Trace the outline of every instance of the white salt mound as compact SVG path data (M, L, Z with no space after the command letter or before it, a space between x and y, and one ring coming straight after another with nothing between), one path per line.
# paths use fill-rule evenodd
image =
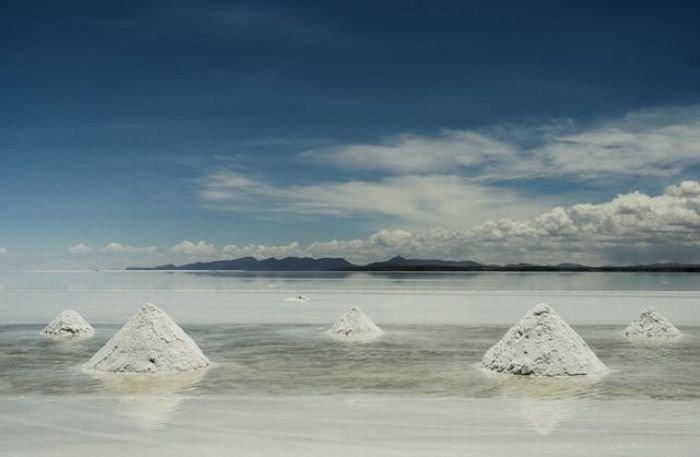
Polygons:
M92 326L79 314L72 310L64 310L51 322L43 329L42 333L45 337L57 339L76 338L88 338L93 336L95 332Z
M657 311L653 308L648 308L642 312L640 316L625 329L624 333L627 338L633 340L656 341L665 341L674 340L679 338L683 335L675 326Z
M524 316L521 320L508 330L502 339L487 351L482 360L483 367L494 372L517 375L550 376L601 375L608 370L581 337L558 315L545 303L537 305Z
M327 332L330 336L339 341L356 342L364 342L373 340L381 336L383 332L359 307L353 306L340 316Z
M148 303L124 325L86 364L87 370L122 373L155 373L184 372L204 368L209 365L209 361L194 341L163 311L154 305Z

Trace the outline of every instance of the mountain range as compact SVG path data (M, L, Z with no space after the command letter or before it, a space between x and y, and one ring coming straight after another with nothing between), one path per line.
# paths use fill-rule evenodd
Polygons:
M372 263L365 265L355 265L342 258L326 258L294 257L258 259L251 257L244 257L236 259L194 263L179 265L170 264L153 267L127 267L127 270L179 270L183 271L202 270L243 271L524 271L569 271L612 272L617 271L626 272L700 272L700 264L685 264L665 263L641 265L618 266L610 265L596 267L570 263L563 263L555 265L543 265L524 263L500 265L484 264L473 261L453 261L434 259L407 259L399 255L386 261Z
M150 268L136 267L128 267L127 270L233 270L256 271L328 271L354 267L354 265L342 258L323 258L315 259L307 257L288 257L280 259L274 258L270 258L259 260L253 257L243 257L238 259L228 260L222 260L207 262L198 262L178 266L171 264L163 265Z

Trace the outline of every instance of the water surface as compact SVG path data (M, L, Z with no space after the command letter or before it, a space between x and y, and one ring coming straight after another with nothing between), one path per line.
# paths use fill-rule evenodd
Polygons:
M86 272L34 273L0 273L0 442L4 443L2 455L41 456L197 455L304 456L346 455L457 456L472 455L695 456L700 443L696 429L700 428L700 284L695 274L572 273L467 273L431 274ZM488 375L478 367L482 354L536 303L546 300L580 333L611 371L603 379L538 379ZM153 302L165 309L193 337L213 362L210 369L190 375L158 379L89 376L80 367L145 302ZM621 336L624 326L648 306L655 306L685 333L678 343L655 347L632 345ZM387 332L375 343L346 345L332 341L323 331L350 305L359 305ZM71 343L45 340L39 335L42 327L64 308L76 309L96 326L96 338ZM285 300L300 293L311 299L303 304Z

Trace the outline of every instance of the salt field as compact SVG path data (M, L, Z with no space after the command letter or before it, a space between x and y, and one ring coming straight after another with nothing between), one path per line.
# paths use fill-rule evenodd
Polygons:
M693 456L700 445L700 318L700 281L692 274L505 273L387 274L296 273L292 274L124 272L17 272L0 274L0 425L1 455L219 455L273 456L320 455L480 455ZM480 366L483 354L538 302L548 302L581 336L610 371L602 379L568 378L533 378L488 374ZM146 301L160 306L185 330L211 362L211 367L196 372L158 377L93 376L81 368ZM624 327L652 305L684 333L680 340L651 347L625 340ZM350 344L333 341L325 331L350 306L360 306L385 333L372 343ZM41 337L43 327L65 308L77 310L96 329L94 338L76 341L54 341ZM285 299L302 293L309 301L291 302Z

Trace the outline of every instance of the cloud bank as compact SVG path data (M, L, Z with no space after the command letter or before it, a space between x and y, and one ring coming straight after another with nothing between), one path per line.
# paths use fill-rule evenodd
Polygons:
M217 250L214 245L204 241L200 241L196 243L186 240L177 244L170 249L172 253L189 257L209 257L217 254Z
M319 241L303 245L297 242L280 245L253 244L242 246L231 244L219 248L205 241L183 241L166 250L156 252L154 248L130 248L130 253L140 253L142 261L191 261L250 256L258 258L297 256L322 257L342 257L359 264L385 259L397 255L412 257L460 260L470 259L486 263L550 263L577 262L591 265L663 262L696 262L700 255L700 181L683 181L677 185L669 186L659 195L648 195L637 191L619 195L609 201L598 203L582 203L551 208L535 217L522 219L506 218L487 220L468 229L433 229L425 231L394 229L379 230L365 238L342 240ZM120 253L119 249L105 249L99 253Z
M121 268L126 259L133 265L178 263L250 256L259 258L295 256L324 257L342 257L359 264L386 259L396 255L411 257L462 260L469 259L485 263L514 263L525 262L553 264L571 262L593 265L665 262L680 262L697 263L700 258L700 182L688 180L668 187L658 195L649 195L636 191L619 195L608 201L597 203L582 203L551 208L532 218L499 218L485 221L466 229L435 228L423 231L410 231L398 228L379 230L364 238L317 241L303 245L296 241L280 245L249 244L243 245L227 244L220 248L206 241L183 241L169 248L135 247L113 242L95 251L82 243L69 247L70 251L84 259L112 261ZM3 248L0 255L9 252Z
M375 144L348 144L316 149L302 153L298 159L329 168L326 180L300 184L281 184L234 169L217 170L200 180L198 191L204 206L212 210L240 212L257 218L352 218L374 229L389 226L399 226L424 231L436 227L465 229L489 220L505 218L516 219L529 218L551 207L573 202L582 183L597 191L613 189L643 179L646 185L673 182L693 175L694 166L700 168L700 106L661 108L636 111L620 118L581 127L569 121L527 127L504 125L478 131L444 130L433 136L406 134L389 137ZM549 182L565 192L545 192Z
M292 255L317 257L341 256L355 262L362 263L386 258L398 254L423 258L472 259L483 262L530 262L547 263L578 262L591 264L678 261L696 262L700 253L700 181L685 181L677 185L667 187L661 195L651 196L636 191L618 196L610 201L596 204L585 203L553 208L532 219L515 219L505 218L486 221L466 230L435 229L418 233L398 229L379 231L363 239L315 242L303 247L296 242L281 246L250 245L241 247L233 245L226 246L222 253L230 257L251 256L259 258L288 256Z

